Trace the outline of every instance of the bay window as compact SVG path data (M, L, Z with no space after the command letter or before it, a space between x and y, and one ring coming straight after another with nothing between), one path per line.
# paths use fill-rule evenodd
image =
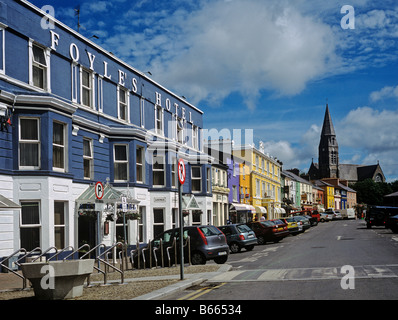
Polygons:
M36 118L20 118L19 123L19 165L20 169L40 169L40 120Z
M30 251L38 247L40 247L41 241L40 242L41 232L40 205L40 203L36 201L27 201L25 202L21 202L20 221L20 247Z
M65 133L66 125L57 122L53 122L53 170L66 172L65 171L66 168L65 163L66 156L65 147L66 143L65 138L66 134Z
M117 181L128 181L128 146L126 145L114 145L114 180Z

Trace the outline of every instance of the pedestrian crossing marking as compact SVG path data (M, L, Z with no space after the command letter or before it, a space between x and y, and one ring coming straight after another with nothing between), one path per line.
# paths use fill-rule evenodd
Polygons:
M266 282L273 281L297 281L341 279L345 274L340 273L341 267L324 267L322 268L311 268L269 269L262 269L231 271L218 275L213 278L208 280L210 282L239 282L262 281ZM393 265L383 266L377 265L379 266L358 266L354 267L356 278L398 278L398 266ZM395 272L390 268L394 268Z

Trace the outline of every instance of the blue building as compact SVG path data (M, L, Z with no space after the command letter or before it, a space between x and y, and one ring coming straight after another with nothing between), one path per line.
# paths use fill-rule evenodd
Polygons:
M100 215L100 231L75 202L87 189L98 181L110 185L121 194L137 202L140 220L128 220L126 241L131 244L148 241L161 231L178 225L177 160L183 158L186 164L187 178L183 188L184 198L196 198L196 210L186 210L185 220L187 224L206 224L212 215L211 168L208 155L204 153L202 144L203 112L185 100L149 78L146 74L135 69L61 22L45 16L45 12L24 0L0 0L0 195L20 205L21 209L0 212L0 259L22 247L28 250L37 247L44 249L54 246L58 248L77 247L83 243L93 243L93 234L100 234L100 241L109 245L125 236L120 230L121 219L108 219L105 213Z

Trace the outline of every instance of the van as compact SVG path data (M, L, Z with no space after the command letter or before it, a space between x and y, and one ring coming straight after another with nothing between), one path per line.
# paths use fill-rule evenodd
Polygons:
M378 206L370 206L366 213L366 217L365 219L367 224L367 228L369 229L373 226L386 226L386 222L390 217L398 214L398 207Z
M341 214L344 220L345 219L355 219L356 215L355 214L355 210L352 208L347 208L349 209L345 209L341 210Z

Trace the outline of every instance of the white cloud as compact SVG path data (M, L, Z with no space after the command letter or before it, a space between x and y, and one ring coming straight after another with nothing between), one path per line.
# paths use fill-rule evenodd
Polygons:
M374 102L384 99L393 98L397 98L398 100L398 86L394 87L390 86L387 86L381 89L382 90L372 92L370 96L370 99Z
M353 110L337 125L339 146L350 149L358 159L358 154L362 154L360 164L375 164L379 160L386 175L396 174L398 154L398 134L397 136L398 111L392 111L386 110L380 111L367 107L363 107Z

